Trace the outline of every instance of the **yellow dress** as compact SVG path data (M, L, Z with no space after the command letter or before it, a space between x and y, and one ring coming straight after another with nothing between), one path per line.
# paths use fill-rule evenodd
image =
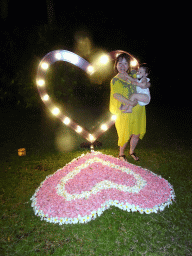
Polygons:
M146 117L145 106L136 105L132 110L132 113L124 113L120 110L119 109L121 105L121 103L112 96L116 93L122 94L125 98L129 99L132 94L137 92L136 91L136 86L133 85L115 76L111 81L111 83L110 104L109 109L112 114L116 115L117 118L115 124L118 136L118 146L122 146L127 142L129 141L130 137L132 134L136 135L140 135L141 140L144 136L146 132Z

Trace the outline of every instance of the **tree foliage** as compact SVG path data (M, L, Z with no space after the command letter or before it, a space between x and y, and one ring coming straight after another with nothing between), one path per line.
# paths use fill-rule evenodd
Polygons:
M3 60L0 65L0 70L1 76L0 80L1 84L0 93L0 102L4 105L9 103L19 105L25 108L38 108L41 103L36 84L36 74L39 62L44 55L53 50L61 49L65 49L73 51L73 41L68 39L74 37L71 35L67 35L65 29L56 26L43 25L32 29L25 30L25 34L21 29L17 28L12 32L5 32L7 40L2 43L2 58ZM98 84L98 81L90 81L85 72L76 67L71 64L62 62L56 62L58 63L52 64L46 78L46 85L51 97L61 104L64 102L72 103L74 102L96 107L101 104L106 96L105 91L108 90L102 83ZM21 37L24 39L23 42L19 42ZM9 53L9 58L7 58L7 53Z

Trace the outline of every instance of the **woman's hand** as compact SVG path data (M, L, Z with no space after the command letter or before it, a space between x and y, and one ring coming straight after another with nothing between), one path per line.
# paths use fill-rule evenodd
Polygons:
M130 101L130 103L126 106L132 105L130 106L135 107L138 103L138 101L136 100L132 101Z
M130 101L130 105L134 107L138 104L138 101L136 100L132 101Z
M116 93L112 96L115 98L115 99L126 105L130 105L134 107L135 106L137 105L138 101L136 100L132 101L128 99L126 99L123 95Z

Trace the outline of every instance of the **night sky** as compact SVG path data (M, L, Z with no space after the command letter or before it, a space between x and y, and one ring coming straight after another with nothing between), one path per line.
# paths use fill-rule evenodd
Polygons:
M62 27L73 36L74 32L79 30L79 29L88 31L92 37L93 43L110 51L112 50L121 49L130 52L137 57L140 61L149 63L154 69L158 69L169 57L174 58L175 53L178 44L180 46L180 36L175 32L175 28L177 28L177 18L169 15L168 10L162 14L160 6L159 9L159 14L152 8L150 11L145 5L145 19L141 16L143 8L141 5L137 7L129 2L129 7L124 8L122 5L114 4L105 4L93 2L87 3L76 2L76 3L68 1L67 3L63 1L53 0L55 9L55 13L57 24ZM46 0L39 1L35 0L29 6L29 3L25 1L20 5L18 1L10 0L9 3L9 18L15 25L29 27L39 26L47 23L47 17ZM157 22L161 19L163 14L163 22ZM178 51L177 56L177 60L180 55ZM175 45L176 49L172 49Z
M69 40L73 40L74 33L80 30L85 30L91 37L93 42L96 46L101 47L109 51L120 49L130 52L142 62L146 62L154 67L157 65L158 59L164 51L165 46L160 36L156 37L158 33L152 28L148 27L147 22L141 23L134 22L139 18L133 13L128 10L126 11L121 7L113 5L105 5L99 4L95 5L94 2L84 4L71 2L65 2L54 0L56 21L59 26L66 29L66 34L68 34L70 38ZM42 0L40 1L34 0L30 6L28 2L22 2L22 6L16 1L10 0L9 3L10 8L9 11L9 19L12 25L14 20L14 26L24 27L30 29L47 23L47 17L46 0ZM155 34L152 38L151 34ZM156 27L157 31L160 28Z
M183 63L185 60L185 51L187 46L184 42L184 38L179 29L182 22L178 20L178 16L169 9L162 6L148 6L140 3L138 6L133 3L129 3L129 8L117 3L110 3L110 4L94 2L86 3L76 2L67 2L55 0L54 5L57 25L63 28L69 41L73 44L75 34L80 30L85 31L90 37L94 45L103 49L110 51L119 49L127 51L134 55L138 59L140 63L147 63L151 71L150 75L152 86L151 88L152 100L151 104L162 109L164 105L169 106L175 110L179 109L184 111L189 110L188 102L189 98L185 73L184 71L187 67ZM17 1L9 0L9 14L8 18L9 26L24 28L28 31L33 30L39 26L48 23L47 17L46 0L27 2L22 1L22 5ZM63 43L63 48L65 47L65 43Z

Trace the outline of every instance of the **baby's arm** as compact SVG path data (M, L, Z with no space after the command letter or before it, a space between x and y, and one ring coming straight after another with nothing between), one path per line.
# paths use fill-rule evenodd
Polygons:
M151 83L147 81L147 78L143 78L142 82L140 83L138 83L136 78L133 78L127 74L128 79L133 83L131 84L141 87L143 89L149 88L151 84L149 84Z
M128 79L133 83L136 83L137 81L137 79L135 78L133 78L127 74Z
M134 85L138 86L143 89L149 88L151 84L149 84L151 83L147 81L147 78L143 78L142 82L140 83L137 82L137 81L133 83Z
M146 78L143 78L141 83L138 83L138 85L136 85L143 89L145 89L151 86L147 84L149 83L148 82Z

